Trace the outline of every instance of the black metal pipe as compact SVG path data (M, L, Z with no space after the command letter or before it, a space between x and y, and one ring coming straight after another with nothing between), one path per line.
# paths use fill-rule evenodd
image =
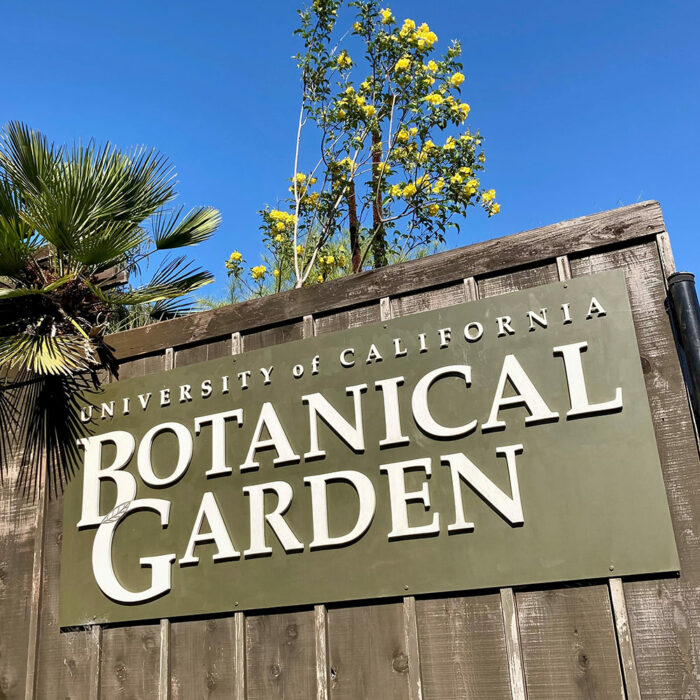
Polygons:
M678 272L669 276L668 280L671 309L679 340L684 353L691 386L691 395L696 417L700 424L700 307L695 286L695 278L693 274L688 272Z

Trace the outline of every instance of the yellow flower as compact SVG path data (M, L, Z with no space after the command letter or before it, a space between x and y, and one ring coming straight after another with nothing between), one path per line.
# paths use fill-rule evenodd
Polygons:
M393 21L393 17L390 8L386 8L380 10L382 24L388 24Z
M306 180L306 176L304 173L300 172L296 174L295 179L298 183L302 183Z
M453 87L458 87L465 81L465 77L462 73L458 72L451 76L450 81Z
M470 106L466 103L460 103L457 107L461 117L460 121L464 121L468 117L470 110Z
M278 231L283 231L285 228L285 223L281 221L277 221L274 225L274 229Z
M275 237L275 241L278 242L282 242L284 239L282 235L281 234L277 234Z
M338 118L342 120L343 119L345 119L346 115L346 114L345 110L342 109L338 111Z
M434 60L430 60L427 65L427 70L432 71L430 72L435 72L438 70L438 66L436 62Z
M463 176L459 173L457 173L450 178L450 182L454 184L455 183L459 184L463 182Z
M417 133L418 131L417 127L411 127L409 130L410 136L414 137Z
M235 250L232 254L231 253L230 260L236 262L240 262L242 259L242 255L239 251Z
M435 78L431 76L430 77L424 78L425 83L430 87L435 83Z
M296 251L297 255L299 255L301 254L303 250L303 246L300 244L296 246Z
M432 190L433 193L440 193L444 186L445 182L443 178L439 178L438 180L433 187Z
M401 195L402 189L401 185L397 184L393 184L390 188L390 195L393 197L397 197Z
M482 198L484 202L488 202L493 200L494 199L495 199L496 194L494 189L491 189L483 193Z
M446 140L444 147L445 150L452 150L455 148L456 142L454 138L450 136Z
M494 203L491 208L491 214L495 214L499 213L500 209L500 205L498 203Z
M435 106L439 106L443 103L444 99L439 93L434 92L425 97L424 100Z
M409 135L408 131L403 128L397 133L396 138L397 142L404 142L408 141L409 137Z
M346 51L342 51L337 60L337 64L340 69L345 69L351 67L352 63L351 59Z
M329 255L327 256L326 257L325 262L327 265L331 265L334 264L335 260L334 256L330 255Z
M484 163L486 158L484 153L481 153L478 158L481 163Z
M273 271L273 275L275 278L279 278L280 274L280 270L278 269L274 269Z
M435 216L439 213L439 209L440 209L439 205L435 203L433 203L428 206L428 212L431 216Z
M363 29L361 24L358 22L356 22L353 24L353 28L356 33L361 33Z
M415 21L411 19L405 19L401 30L400 31L400 36L405 37L409 35L416 27Z
M427 23L422 23L415 33L412 38L416 41L418 46L420 49L431 48L438 39L436 34L430 30ZM406 26L404 23L404 29Z
M363 107L363 111L365 115L365 117L370 118L374 116L376 112L376 108L372 105L368 105Z
M295 220L295 216L290 213L278 210L272 210L268 213L271 220L278 222L282 222L286 225L293 224Z
M371 85L369 79L367 79L360 84L360 88L365 91L370 91L371 87Z
M324 276L321 274L319 274L316 279L318 283L322 283L324 280Z
M254 280L258 280L263 279L267 271L266 265L260 265L252 268L251 275Z
M404 188L402 193L404 197L408 197L412 196L416 193L417 189L415 184L413 183L408 183Z
M408 57L401 57L397 62L395 68L395 72L407 70L410 66L411 62Z
M433 140L428 140L424 143L423 147L425 151L429 151L433 149L436 145L431 141Z
M461 167L458 172L463 175L470 175L472 172L471 168L467 167Z

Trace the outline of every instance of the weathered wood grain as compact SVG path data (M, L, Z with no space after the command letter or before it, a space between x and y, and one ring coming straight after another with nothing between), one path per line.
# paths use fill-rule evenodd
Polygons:
M160 625L122 626L103 630L102 641L100 697L104 699L113 697L127 700L158 697L160 672ZM166 353L155 353L123 363L120 367L120 379L143 376L165 370Z
M404 633L406 653L408 658L408 684L409 700L423 700L424 697L422 688L421 667L418 633L416 606L416 601L414 596L406 596L403 600Z
M391 298L391 317L395 318L425 311L448 307L465 301L464 280L460 279L452 283L435 289L417 291L397 297Z
M325 605L314 605L315 629L316 651L316 700L328 700L330 691L329 686L328 641L328 620L327 609Z
M248 700L307 700L316 697L316 652L314 611L305 611L289 613L254 615L246 615L246 679Z
M236 679L235 658L235 629L232 617L205 620L172 622L170 641L171 667L170 685L172 700L228 700L234 696Z
M625 596L622 581L618 578L611 578L608 583L610 594L612 611L616 629L618 648L620 656L627 700L640 700L641 696L632 639L630 629Z
M236 687L236 670L233 662L235 653L235 639L234 616L194 621L173 621L170 626L170 690L173 700L212 700L232 697ZM230 336L224 339L195 346L176 348L173 366L180 367L226 356L232 354L232 340Z
M416 603L417 621L421 658L422 683L426 700L451 700L458 698L510 699L511 695L500 596L493 594L418 599Z
M623 582L642 696L661 699L700 697L700 530L700 468L691 415L670 322L664 307L666 292L656 242L646 243L571 260L573 276L577 276L619 267L625 270L643 367L681 565L681 578Z
M36 697L49 700L55 698L81 700L90 697L95 677L99 672L100 648L94 635L86 630L61 632L58 621L60 564L60 554L63 529L63 497L51 499L47 504L44 534L44 561L42 575L42 595L40 611L40 629L37 670Z
M265 325L283 322L309 314L319 315L334 309L363 305L387 295L396 296L416 289L448 283L469 276L479 276L514 267L530 265L565 254L657 234L665 230L659 203L649 201L564 222L517 234L506 239L496 239L323 284L308 287L117 334L108 339L119 357L129 357L188 342L202 342L210 338L221 337L234 330L245 331Z
M525 700L526 696L522 651L516 603L513 588L507 587L500 590L500 594L503 617L503 621L511 691L513 700Z
M26 665L29 637L28 633L31 608L32 579L36 520L38 502L24 496L17 486L19 476L20 462L18 456L10 455L9 463L5 464L3 482L0 486L0 698L11 700L25 700Z
M341 329L356 328L371 323L376 322L380 320L379 306L375 303L335 312L326 313L314 316L315 320L315 331L317 335Z
M546 594L522 592L516 594L516 599L528 697L564 698L569 697L617 697L623 692L609 598L605 586L595 587L570 589L562 597L556 597L551 591ZM554 260L540 267L519 269L499 275L492 275L478 280L479 296L483 298L557 281L560 272ZM547 624L547 630L539 636L533 632L533 626ZM580 633L581 629L588 631L583 644Z
M542 591L519 592L516 596L524 661L528 698L559 700L578 698L600 699L625 697L619 665L616 640L606 585L592 585L579 588L554 588Z
M405 644L402 603L383 603L375 605L331 607L328 611L331 687L331 700L356 700L360 698L381 698L385 700L405 700L409 697L408 690L409 660Z

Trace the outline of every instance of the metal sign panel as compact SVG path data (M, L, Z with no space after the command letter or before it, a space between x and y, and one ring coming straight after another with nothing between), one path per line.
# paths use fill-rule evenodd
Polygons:
M668 572L679 566L623 272L613 271L224 358L113 384L83 398L82 464L66 488L59 619L62 626L184 616L295 605Z

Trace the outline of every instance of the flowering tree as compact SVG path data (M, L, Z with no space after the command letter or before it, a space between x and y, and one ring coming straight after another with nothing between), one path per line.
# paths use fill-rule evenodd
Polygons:
M398 22L389 8L381 8L375 0L354 0L347 4L356 13L352 29L343 36L343 46L335 39L337 19L343 0L315 0L309 9L299 10L300 26L296 32L304 42L304 51L296 56L301 73L302 94L289 195L274 209L267 207L261 211L261 230L266 251L263 264L251 268L252 286L245 278L245 265L237 250L226 263L230 276L256 294L322 281L338 274L386 265L393 256L444 241L444 233L474 206L483 207L490 216L499 212L494 190L483 188L479 176L485 161L481 135L465 126L471 107L460 97L463 81L460 44L454 41L442 55L437 52L438 38L425 23L418 25L411 18ZM302 149L302 136L312 127L314 158Z

